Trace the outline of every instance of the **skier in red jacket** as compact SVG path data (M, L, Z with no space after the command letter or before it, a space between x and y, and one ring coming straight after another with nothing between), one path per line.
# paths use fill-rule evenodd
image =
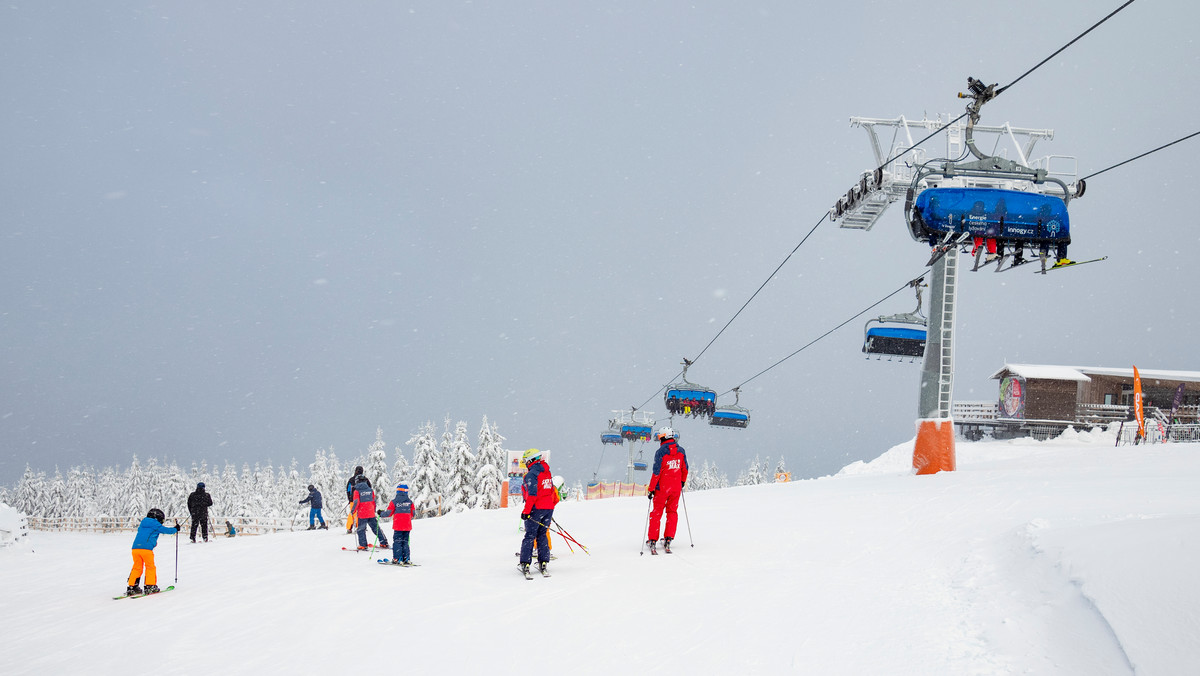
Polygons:
M519 568L527 577L532 559L535 541L537 546L538 568L545 576L550 554L547 530L553 518L553 510L558 501L558 492L554 485L551 473L539 450L530 448L522 456L527 469L522 486L524 505L521 517L525 522L525 534L521 547Z
M655 455L653 470L653 474L647 487L647 496L652 502L647 539L651 554L657 554L655 545L659 535L662 512L666 509L666 521L664 535L665 552L670 553L670 544L675 535L678 520L677 509L681 494L688 475L688 465L684 448L677 445L676 434L671 427L662 427L655 436L660 440L660 446Z

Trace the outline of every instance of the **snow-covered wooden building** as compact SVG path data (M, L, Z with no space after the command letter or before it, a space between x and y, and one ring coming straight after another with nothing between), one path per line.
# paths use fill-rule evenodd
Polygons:
M1006 364L989 377L999 382L998 398L993 402L955 402L953 416L960 433L967 438L980 438L986 433L1005 438L1030 435L1044 438L1057 434L1068 426L1091 427L1131 419L1135 376L1133 368L1086 367L1054 365ZM1144 405L1147 417L1178 426L1180 434L1193 434L1187 427L1200 427L1200 371L1139 369Z

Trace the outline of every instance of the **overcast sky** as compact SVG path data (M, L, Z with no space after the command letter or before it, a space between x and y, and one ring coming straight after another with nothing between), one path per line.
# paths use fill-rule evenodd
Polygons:
M875 165L864 131L849 127L849 117L958 116L967 76L1007 85L1120 4L1087 2L787 2L224 2L12 2L0 9L0 280L0 483L12 484L26 466L127 465L132 454L180 462L310 462L318 447L349 457L365 451L380 426L390 451L426 421L466 420L473 439L485 414L513 447L552 449L555 471L575 480L623 478L623 452L598 443L612 410L641 405L665 417L658 390L700 351L858 176ZM1007 362L1198 370L1196 139L1101 176L1071 208L1072 259L1109 255L1108 262L1042 275L967 273L960 287L956 399L993 400L998 386L987 377ZM1141 0L985 106L982 123L1054 129L1033 154L1074 155L1083 176L1196 130L1200 64L1197 2ZM676 420L693 465L714 461L733 478L754 455L784 457L798 476L820 476L913 437L920 365L867 361L860 352L865 316L745 387L740 403L753 410L750 428L739 432ZM689 372L689 379L724 393L921 273L928 249L908 238L898 204L868 234L824 224ZM913 310L906 292L874 314Z

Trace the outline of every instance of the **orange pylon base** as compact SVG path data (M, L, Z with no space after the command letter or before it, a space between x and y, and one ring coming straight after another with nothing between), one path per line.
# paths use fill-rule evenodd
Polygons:
M932 474L943 471L954 471L956 467L956 459L953 423L951 419L925 419L917 421L917 433L913 455L913 466L918 475Z

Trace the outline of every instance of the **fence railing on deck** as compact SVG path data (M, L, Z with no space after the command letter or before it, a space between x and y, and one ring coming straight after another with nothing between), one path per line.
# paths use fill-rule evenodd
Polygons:
M29 516L28 521L29 530L65 532L93 532L98 533L121 532L131 532L136 530L144 516L99 516L47 517ZM239 535L256 535L279 532L287 532L308 529L307 517L233 517L216 514L210 516L209 537L222 536L228 531L224 522L229 521ZM187 516L177 517L185 533L190 533L190 522ZM169 515L164 523L171 526L177 518Z

